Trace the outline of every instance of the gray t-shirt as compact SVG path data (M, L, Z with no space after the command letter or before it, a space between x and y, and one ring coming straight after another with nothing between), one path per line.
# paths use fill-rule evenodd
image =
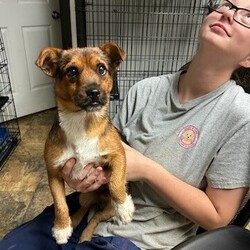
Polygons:
M180 72L173 74L150 78L140 81L131 88L122 106L121 110L114 120L114 124L120 131L132 147L138 150L146 156L157 162L177 177L194 186L204 190L207 185L217 188L227 189L250 186L250 95L245 93L241 87L236 85L234 81L229 81L218 89L208 94L195 99L184 104L180 104L178 97L178 83ZM181 242L194 235L197 228L192 222L177 212L148 185L142 182L132 182L131 187L131 192L136 208L133 221L126 226L119 222L106 222L99 224L95 234L107 236L112 235L120 235L131 240L142 249L169 249Z

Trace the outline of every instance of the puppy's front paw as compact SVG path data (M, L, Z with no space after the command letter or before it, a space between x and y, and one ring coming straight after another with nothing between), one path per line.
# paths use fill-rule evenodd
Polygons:
M132 221L134 210L135 212L134 202L133 204L132 197L129 195L127 195L127 196L124 203L120 204L116 203L117 202L112 201L112 203L115 209L116 213L116 214L120 220L121 220L123 224L126 224Z
M62 228L57 228L53 227L52 230L52 234L53 236L56 240L57 244L64 244L68 242L68 240L72 234L73 230L72 226L70 225L66 226L68 227Z

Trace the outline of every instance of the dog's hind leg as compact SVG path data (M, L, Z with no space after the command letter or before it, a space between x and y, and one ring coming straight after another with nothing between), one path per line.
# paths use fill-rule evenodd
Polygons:
M79 202L81 206L75 213L71 215L72 224L74 228L80 223L82 219L86 214L89 210L90 208L95 202L97 198L96 194L93 192L91 193L81 193L79 197Z
M106 221L114 216L115 216L115 211L113 207L109 201L106 206L103 210L97 211L93 216L89 222L87 226L84 230L80 238L79 242L88 241L90 241L95 230L100 221Z
M73 228L76 228L77 226L81 221L84 216L85 216L89 209L89 207L85 207L85 206L83 207L81 206L78 211L77 211L73 214L71 215L71 219Z

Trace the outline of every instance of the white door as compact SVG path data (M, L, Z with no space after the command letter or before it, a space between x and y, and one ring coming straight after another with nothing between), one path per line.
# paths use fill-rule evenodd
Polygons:
M52 16L53 11L59 12L59 0L0 0L0 26L4 40L7 53L9 70L16 109L18 118L19 117L54 107L55 105L53 90L53 79L46 76L34 64L42 48L50 46L61 47L61 32L60 19L53 19Z

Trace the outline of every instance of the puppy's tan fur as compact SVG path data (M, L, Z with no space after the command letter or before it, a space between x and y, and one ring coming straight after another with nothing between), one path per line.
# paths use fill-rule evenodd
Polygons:
M122 220L123 224L131 221L134 210L132 199L126 192L126 179L125 181L126 168L125 153L118 134L116 130L111 124L108 118L108 109L110 94L112 87L112 75L117 71L120 64L125 57L125 52L114 43L107 43L97 47L79 48L75 49L63 50L56 48L46 48L42 50L35 64L42 69L45 74L55 78L55 94L58 111L58 119L54 124L50 132L45 145L44 155L47 168L49 185L53 197L55 209L55 219L52 231L55 238L58 244L63 244L67 242L72 233L72 221L75 227L92 205L98 204L101 208L92 218L81 236L80 241L90 240L95 229L99 222L110 218L115 215ZM81 209L70 218L68 208L66 203L64 181L60 174L60 170L64 165L66 161L73 157L77 160L72 173L72 178L76 179L80 178L79 171L89 163L96 163L104 166L111 174L110 180L108 184L103 186L94 192L81 194L80 199Z

